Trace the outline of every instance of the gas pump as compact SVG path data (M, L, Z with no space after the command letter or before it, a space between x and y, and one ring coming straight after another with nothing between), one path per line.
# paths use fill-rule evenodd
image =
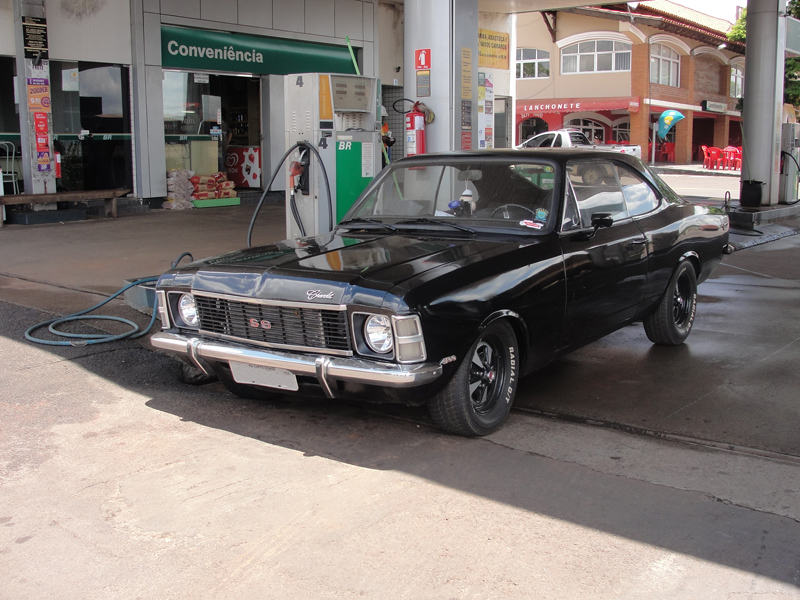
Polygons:
M779 202L786 204L795 203L798 199L798 179L800 175L800 123L783 123L781 131L781 170L779 178Z
M310 152L307 147L301 146L294 150L287 162L286 223L287 237L292 238L304 235L314 235L332 230L381 168L381 140L377 78L338 74L306 73L285 76L284 94L285 116L285 146L287 150L299 142L309 143L318 152ZM332 197L327 197L328 186Z

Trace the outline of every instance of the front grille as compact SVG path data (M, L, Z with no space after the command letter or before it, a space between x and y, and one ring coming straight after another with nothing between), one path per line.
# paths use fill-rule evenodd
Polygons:
M273 346L344 352L350 352L350 347L346 311L244 302L221 298L195 295L201 331Z

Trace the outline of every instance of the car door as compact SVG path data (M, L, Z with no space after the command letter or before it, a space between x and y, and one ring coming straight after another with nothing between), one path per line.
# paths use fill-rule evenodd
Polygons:
M644 293L648 267L646 239L641 230L630 216L613 160L571 160L567 165L565 209L562 227L561 240L567 288L566 322L562 336L562 347L574 347L584 344L617 328L633 317ZM603 226L592 231L592 215L608 215L612 220L611 226ZM587 184L582 174L588 170L597 171L602 174L600 181Z

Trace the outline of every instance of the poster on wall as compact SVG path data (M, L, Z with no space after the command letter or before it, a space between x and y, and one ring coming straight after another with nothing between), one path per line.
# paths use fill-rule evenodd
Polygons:
M257 188L261 186L261 170L260 147L229 147L226 154L225 159L226 174L229 181L233 181L236 188L248 187L253 188Z
M478 147L482 149L485 148L494 148L493 134L494 124L494 95L493 74L480 72L478 74Z
M38 111L47 113L51 111L49 79L41 78L27 78L28 109L32 112Z

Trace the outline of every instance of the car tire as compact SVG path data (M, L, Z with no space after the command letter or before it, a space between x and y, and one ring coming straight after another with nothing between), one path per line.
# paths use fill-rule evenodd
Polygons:
M278 398L284 395L281 391L274 391L270 388L260 386L238 383L233 377L227 363L215 366L215 371L224 387L231 393L241 398L253 400L270 400Z
M691 331L696 313L697 291L696 273L692 264L688 261L682 261L673 273L666 290L655 311L644 320L644 329L649 340L658 345L677 346L684 342Z
M589 167L581 174L582 182L587 185L599 185L602 181L603 175L598 167Z
M516 392L520 365L517 339L511 326L505 321L500 320L490 324L478 335L455 374L445 388L428 402L429 414L438 427L449 432L469 437L486 435L498 429L508 415Z

